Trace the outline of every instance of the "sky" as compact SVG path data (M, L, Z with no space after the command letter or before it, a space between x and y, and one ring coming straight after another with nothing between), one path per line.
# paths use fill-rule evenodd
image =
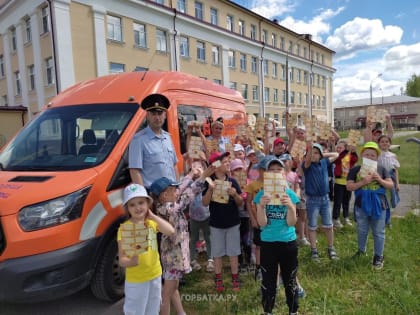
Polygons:
M235 0L234 2L270 20L277 19L279 24L301 34L312 34L312 40L324 45L335 52L333 66L336 70L334 75L333 100L339 102L356 99L370 98L370 85L372 84L372 97L382 97L404 94L406 83L414 74L420 77L420 1L416 0L295 0Z

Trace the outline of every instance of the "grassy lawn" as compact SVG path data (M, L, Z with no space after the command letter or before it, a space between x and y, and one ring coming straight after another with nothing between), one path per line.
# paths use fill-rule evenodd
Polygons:
M418 144L411 142L407 143L405 139L412 137L420 138L420 132L413 135L396 138L393 139L393 144L400 145L400 150L394 151L397 155L401 166L399 170L400 180L400 184L419 184L419 171L420 173L419 164L419 153L420 147Z
M318 238L321 263L317 264L310 260L308 247L299 248L299 279L306 292L307 296L300 300L299 314L303 315L334 314L420 314L420 239L420 216L409 215L405 218L400 219L394 218L392 229L387 229L385 248L385 264L382 270L378 271L371 269L372 238L369 234L368 253L366 257L353 258L357 245L356 230L355 226L345 228L336 233L335 246L340 257L339 261L331 261L327 258L325 236L320 234ZM199 271L195 271L186 277L187 283L180 289L186 311L188 315L203 314L209 315L240 314L262 314L262 309L260 301L259 286L253 279L253 274L241 274L242 285L241 292L236 293L231 290L230 270L226 259L224 273L226 291L222 294L216 294L213 282L213 274L206 273L203 269ZM283 288L278 292L274 314L287 314Z

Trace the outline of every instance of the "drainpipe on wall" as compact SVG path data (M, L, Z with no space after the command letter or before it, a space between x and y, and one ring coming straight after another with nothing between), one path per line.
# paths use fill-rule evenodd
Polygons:
M52 56L54 64L55 85L56 89L56 94L59 94L60 90L60 84L59 80L57 62L56 57L56 53L55 32L55 28L54 17L53 13L52 4L53 0L47 0L49 8L50 18L51 41L52 43L52 52L53 56Z

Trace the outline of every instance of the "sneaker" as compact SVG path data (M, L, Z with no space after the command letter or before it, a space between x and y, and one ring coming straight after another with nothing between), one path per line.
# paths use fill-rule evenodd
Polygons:
M373 264L372 262L373 267L377 270L379 270L383 268L384 259L383 256L375 255L374 254L373 260Z
M343 228L343 226L340 220L338 219L334 219L333 222L334 227L337 228Z
M330 259L333 260L338 260L339 258L334 248L335 247L329 247L328 250L328 254Z
M262 273L260 268L256 268L255 271L254 276L254 280L257 281L262 281Z
M310 243L305 237L299 240L299 245L304 246L310 246Z
M201 266L196 260L193 260L191 263L191 267L192 269L198 271L199 269L200 271L202 267Z
M234 292L236 292L240 291L240 281L239 276L237 273L236 275L232 275L232 288Z
M214 261L211 259L209 259L208 262L206 269L207 272L214 272Z
M224 287L222 276L221 274L216 274L215 277L215 287L217 292L223 292L225 288Z
M306 295L305 291L302 286L298 285L298 297L300 298L304 298Z
M344 221L344 225L351 226L353 225L349 218L345 218Z
M320 259L319 254L317 250L318 249L311 249L311 259L315 262L320 262Z

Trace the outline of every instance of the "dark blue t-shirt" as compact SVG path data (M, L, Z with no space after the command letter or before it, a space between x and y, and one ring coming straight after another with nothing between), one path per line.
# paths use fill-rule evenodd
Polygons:
M328 158L323 158L317 163L312 162L308 169L304 167L304 161L302 167L304 172L305 184L305 191L306 195L311 196L326 196L329 192L329 187L328 170L331 166L331 163Z

